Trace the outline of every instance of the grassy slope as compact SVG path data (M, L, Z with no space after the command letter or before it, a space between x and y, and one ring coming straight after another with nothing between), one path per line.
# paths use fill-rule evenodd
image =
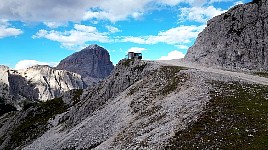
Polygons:
M35 103L30 103L24 106L24 108L22 112L17 112L16 116L17 115L21 115L25 113L26 116L24 117L22 122L18 122L18 126L17 124L13 130L9 133L11 138L9 139L8 144L5 148L6 149L13 149L17 147L21 147L24 145L29 144L32 140L37 138L42 135L42 134L48 130L48 123L47 123L50 118L54 118L57 114L60 114L68 110L68 106L63 102L62 98L56 98L45 102ZM72 102L77 103L82 93L82 90L74 90L73 93ZM0 138L0 145L5 140Z
M242 149L267 149L268 145L268 86L250 85L242 85L239 83L231 83L215 82L215 80L212 84L215 90L211 91L211 100L207 107L206 111L198 121L194 123L186 130L177 132L174 138L166 149Z
M16 111L16 108L13 106L9 104L7 104L5 103L5 99L4 99L0 97L0 116L1 116L6 113L13 111Z
M264 77L268 78L268 72L255 72L252 74L257 75L263 77Z
M22 145L23 145L38 137L44 133L47 129L47 121L51 118L52 118L57 114L64 113L67 109L63 102L61 98L55 98L57 99L50 100L46 102L43 102L34 107L27 115L23 122L15 129L11 135L10 145L12 145L11 149L12 148Z

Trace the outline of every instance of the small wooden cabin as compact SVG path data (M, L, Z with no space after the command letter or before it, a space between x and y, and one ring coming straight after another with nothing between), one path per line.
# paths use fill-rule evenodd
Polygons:
M127 59L142 59L142 53L128 52Z

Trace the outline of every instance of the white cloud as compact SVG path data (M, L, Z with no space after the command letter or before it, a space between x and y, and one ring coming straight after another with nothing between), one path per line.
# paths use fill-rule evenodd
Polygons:
M96 27L83 25L75 24L74 26L74 30L75 29L78 31L80 31L88 33L92 33L97 32L97 31Z
M139 19L142 15L143 16L144 13L142 12L134 12L130 15L135 19Z
M153 0L107 0L103 1L99 1L98 5L101 10L100 13L100 17L111 21L111 22L115 22L121 20L125 20L130 17L134 18L135 19L137 18L146 11L147 7Z
M54 67L59 63L55 62L43 62L35 60L21 60L23 61L19 61L15 66L16 71L17 70L29 68L29 67L37 65L48 65Z
M193 26L181 26L174 28L172 28L166 31L162 31L157 34L159 35L153 35L137 37L128 36L126 37L121 37L121 42L131 42L141 44L153 44L162 43L173 44L188 43L193 39L195 39L198 35L205 27L205 25L197 26L191 25Z
M117 41L126 42L131 42L139 44L146 44L147 43L146 40L147 37L137 37L129 36L125 36L123 37L119 37L119 40Z
M3 26L8 26L9 25L8 20L4 19L0 19L0 25Z
M89 20L93 19L104 20L108 20L112 22L116 22L118 21L125 20L130 17L135 18L133 19L137 19L140 18L143 14L143 12L141 12L133 11L135 12L127 11L124 13L120 13L122 14L115 12L114 13L103 11L88 11L84 13L83 20Z
M175 45L177 48L182 49L187 49L190 48L186 45Z
M101 11L102 12L96 11L89 11L85 12L83 16L83 20L99 19L100 20L108 20L109 17L111 21L114 22L121 19L122 18L109 16L109 13Z
M223 2L229 2L234 0L210 0L209 3L210 4L215 3L218 2L216 3Z
M98 2L96 1L98 0L93 0L89 2L86 0L51 0L35 0L34 2L31 0L8 0L8 2L5 0L0 0L0 11L1 17L6 18L10 20L17 20L26 22L29 21L38 21L42 22L46 21L51 22L77 21L80 21L82 18L81 14L82 14L91 7L95 7Z
M57 26L58 22L69 22L67 21L78 22L84 20L89 20L93 19L102 20L108 20L112 22L123 20L130 18L138 19L149 10L156 9L162 5L175 6L181 3L189 4L191 6L200 7L209 2L206 0L89 0L91 1L85 0L35 0L34 2L31 0L7 0L0 0L0 13L2 18L6 18L10 20L16 20L26 22L30 21L39 22L49 22L48 26L53 27ZM223 1L221 0L210 0L213 1Z
M23 33L24 32L20 29L14 28L15 27L10 27L10 25L7 20L5 20L1 19L0 22L0 38L3 38L11 36L17 36Z
M50 40L59 42L61 43L63 47L74 50L78 50L86 46L86 42L92 41L105 42L109 42L109 38L106 33L100 33L95 27L82 25L75 24L73 29L69 31L65 31L61 32L53 30L49 31L45 30L40 30L33 36L34 40L36 38L45 38Z
M190 5L196 7L200 7L207 3L207 0L189 0Z
M65 23L55 22L43 22L43 24L50 28L58 28L58 27L66 25Z
M12 28L8 27L0 26L0 38L2 38L12 36L17 36L23 33L21 30L21 29Z
M10 19L11 20L17 20L25 22L31 21L48 22L61 22L72 21L77 22L82 20L86 18L91 18L104 19L112 21L124 20L130 17L137 17L136 11L142 14L146 10L146 6L150 4L153 0L103 0L68 0L35 0L34 2L31 0L8 0L8 2L5 0L0 0L0 11L1 17ZM99 10L92 14L93 10Z
M208 2L208 0L157 0L158 3L167 5L172 6L173 6L177 5L181 3L185 3L190 5L193 6L202 6Z
M186 1L184 0L157 0L158 3L172 6L178 5L176 4Z
M121 32L118 28L111 26L105 26L110 33L114 33Z
M171 51L170 54L169 52L167 56L163 56L158 60L166 60L179 59L184 58L185 55L181 52L176 50L173 50L175 51Z
M236 2L230 7L229 8L229 9L235 6L240 4L244 4L244 2L242 1L238 1Z
M133 47L129 49L128 52L131 52L140 53L148 49L137 47Z
M213 6L209 6L207 7L190 7L192 8L185 7L180 9L181 13L179 17L180 17L180 21L187 21L185 20L193 21L197 22L204 23L208 20L227 11L228 10L223 10L220 8L216 8Z
M244 4L243 1L238 1L233 4L237 5L240 4Z

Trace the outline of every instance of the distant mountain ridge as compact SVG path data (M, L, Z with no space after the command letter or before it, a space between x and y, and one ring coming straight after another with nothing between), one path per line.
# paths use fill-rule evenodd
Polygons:
M56 68L56 69L65 70L73 72L80 74L84 81L88 84L101 80L108 76L114 68L113 64L110 60L110 56L108 51L102 47L99 46L95 44L94 44L82 49L82 50L71 55L61 61Z
M0 66L0 96L5 99L9 100L13 103L19 102L24 99L31 100L38 100L45 101L61 96L65 92L74 89L82 89L86 87L80 75L75 73L70 72L63 70L57 70L48 66L44 66L38 65L22 70L16 70L10 69L5 66Z
M45 101L56 98L60 97L64 92L75 89L83 89L91 85L95 82L97 82L108 76L110 74L114 67L110 60L110 56L107 50L97 45L91 45L86 48L69 56L61 61L59 65L55 68L45 65L38 65L28 68L24 70L17 70L11 69L6 66L0 66L0 98L4 99L6 102L16 106L19 110L22 105L23 100L31 100L29 101L38 100Z

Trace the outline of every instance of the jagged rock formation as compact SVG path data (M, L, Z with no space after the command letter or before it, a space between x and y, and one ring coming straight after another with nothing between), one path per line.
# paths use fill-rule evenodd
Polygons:
M231 69L239 69L262 70L268 71L268 11L268 0L255 0L252 2L247 4L239 5L235 6L225 13L212 19L208 21L207 26L199 35L195 43L188 51L185 57L186 60L209 66Z
M88 83L89 85L106 77L110 74L114 67L111 61L110 60L110 56L107 50L95 44L91 45L84 49L80 51L75 53L68 57L62 60L56 68L61 70L65 70L77 73L81 75L84 81Z
M39 100L44 101L58 97L65 92L74 89L82 89L86 87L80 75L78 74L62 70L57 70L52 68L48 66L35 66L28 68L25 70L12 70L7 67L1 66L0 69L0 92L1 90L0 97L8 100L9 103L13 103L19 107L20 101L25 99L30 100Z

